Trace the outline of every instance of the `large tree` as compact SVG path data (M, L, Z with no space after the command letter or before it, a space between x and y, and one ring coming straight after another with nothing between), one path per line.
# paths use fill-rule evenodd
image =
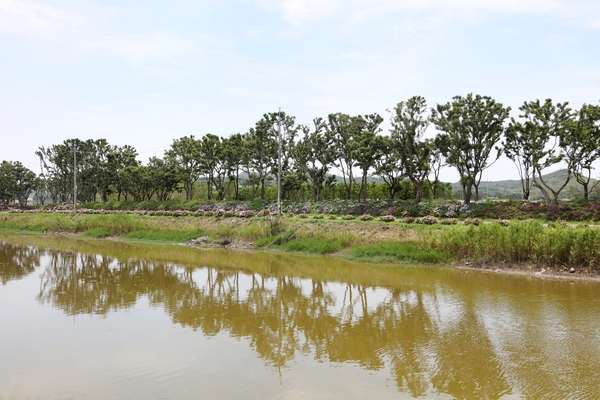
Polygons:
M575 164L573 169L573 173L578 183L581 184L584 190L584 199L588 201L590 192L600 183L598 180L593 184L591 180L593 165L600 157L600 106L584 104L578 113L575 123L576 146L575 149Z
M172 195L177 189L181 181L181 177L178 172L175 163L168 157L161 158L155 157L149 158L148 167L150 172L149 177L152 184L152 190L158 201L165 201L170 199ZM147 197L148 201L152 197L152 193Z
M361 182L357 200L365 202L367 197L367 178L370 170L376 167L377 160L381 158L383 147L382 137L377 134L382 130L379 127L384 120L378 113L368 115L355 117L353 128L353 135L356 145L353 151L353 157L355 161L354 165L360 168L361 176Z
M354 173L353 168L356 161L355 157L358 144L356 141L356 132L361 132L364 119L357 117L351 117L350 115L341 113L336 113L328 115L327 133L331 139L336 155L335 157L337 161L334 165L342 172L342 177L347 199L351 199L354 182Z
M321 200L321 192L328 172L331 164L333 163L335 154L333 150L331 137L325 133L326 125L325 121L321 118L315 118L313 121L314 128L312 129L308 126L302 126L301 128L305 136L300 140L295 149L295 157L297 161L299 169L308 176L311 186L311 196L312 200Z
M174 139L171 148L165 152L165 156L171 159L173 163L177 165L178 174L179 172L186 196L186 200L191 200L193 197L193 190L195 184L201 176L201 162L202 160L200 152L201 143L192 136L185 136L179 139Z
M417 204L421 201L423 194L423 186L431 170L430 162L431 148L431 144L423 138L429 124L429 120L427 116L427 105L425 99L420 96L415 96L405 101L399 102L392 113L391 126L392 124L391 137L398 152L402 166L404 172L414 186L416 191L415 202Z
M28 199L35 188L37 184L37 178L35 173L21 164L19 161L11 162L7 161L3 161L0 165L0 204L8 204L13 201L17 201L21 207L27 205Z
M509 159L513 161L517 168L519 173L522 187L522 196L523 200L529 200L531 189L534 169L533 168L533 154L539 146L538 142L544 138L537 136L537 131L532 124L524 124L512 118L505 132L505 139L503 144L504 152ZM545 143L544 140L542 147Z
M277 141L272 122L265 118L256 122L255 127L250 129L246 136L246 161L247 159L246 167L248 176L253 187L252 192L252 198L253 200L257 189L260 189L260 198L264 200L265 192L265 182L270 176L274 161L277 156Z
M452 101L445 104L439 104L432 111L431 119L438 130L443 132L436 137L435 142L445 158L447 164L455 167L459 173L463 190L463 196L465 203L470 203L472 194L472 188L475 188L475 200L479 199L479 185L483 171L493 164L501 155L501 150L498 145L504 131L504 123L508 116L510 109L497 102L489 96L485 96L469 94L465 97L455 96ZM490 158L494 150L495 154Z
M520 117L524 120L519 125L513 124L511 129L517 129L520 135L522 144L526 150L531 152L531 162L533 170L532 177L532 185L538 188L542 193L548 206L556 205L560 192L568 185L577 160L578 136L573 114L571 109L567 107L567 102L554 104L551 99L547 99L543 104L539 100L526 102L519 108L521 112ZM564 182L554 187L544 180L543 174L544 170L560 163L566 164L567 174Z
M381 143L382 153L380 158L376 160L375 174L382 178L387 187L389 198L394 199L396 195L401 189L400 185L404 178L404 172L402 168L401 157L398 147L396 146L391 138L387 136L382 136Z

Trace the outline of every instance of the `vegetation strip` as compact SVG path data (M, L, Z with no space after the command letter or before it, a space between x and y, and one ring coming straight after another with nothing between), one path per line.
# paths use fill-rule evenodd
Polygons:
M480 224L418 225L399 222L344 220L285 218L270 217L232 218L163 217L123 214L109 214L105 215L40 213L34 214L0 213L0 229L40 232L70 232L96 238L115 236L127 239L172 242L183 242L200 237L207 237L209 243L222 243L251 242L256 247L317 254L337 254L344 257L373 261L436 263L476 263L480 265L512 265L546 267L557 269L574 268L582 272L600 271L600 229L583 225L573 227L561 222L546 224L536 221L489 222Z

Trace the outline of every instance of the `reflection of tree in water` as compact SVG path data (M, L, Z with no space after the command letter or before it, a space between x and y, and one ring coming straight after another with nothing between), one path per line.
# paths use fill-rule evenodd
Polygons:
M0 280L4 286L6 284L10 281L20 279L35 271L36 267L38 267L40 263L40 258L42 254L41 250L35 247L30 246L16 245L0 242Z
M94 313L104 314L109 311L133 306L139 297L147 296L153 306L162 306L175 322L211 336L225 331L234 337L248 339L251 346L269 365L280 368L300 354L305 356L312 354L316 359L342 363L351 361L371 370L390 368L399 389L417 398L432 393L445 393L456 398L500 398L518 387L527 396L530 382L519 382L520 379L535 379L534 375L525 373L507 378L506 365L501 364L498 345L491 342L490 331L477 305L486 303L487 298L478 299L476 293L467 290L445 293L444 287L407 282L404 287L388 289L385 298L369 305L369 287L359 284L344 284L282 276L269 277L253 274L208 268L196 269L132 259L121 261L109 257L63 252L49 252L50 260L43 274L39 300L53 304L69 314ZM457 309L448 311L449 304ZM510 332L502 338L512 338Z

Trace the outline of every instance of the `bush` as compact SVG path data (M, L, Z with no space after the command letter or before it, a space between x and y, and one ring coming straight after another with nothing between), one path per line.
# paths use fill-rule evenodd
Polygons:
M380 220L386 222L394 222L396 220L394 216L392 215L384 215L380 217Z
M482 221L478 218L465 218L464 223L466 225L473 225L477 226L481 224Z
M364 214L359 217L359 220L363 221L367 221L372 220L375 218L369 214Z
M432 225L438 223L438 220L433 216L424 216L426 217L418 218L414 221L419 224L430 225Z

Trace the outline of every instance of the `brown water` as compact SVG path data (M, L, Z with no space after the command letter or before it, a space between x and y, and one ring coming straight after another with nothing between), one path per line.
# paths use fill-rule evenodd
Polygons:
M373 398L600 399L600 285L596 282L566 281L418 266L383 266L363 265L325 257L305 257L282 254L189 249L184 247L0 235L0 399L121 399L270 398L293 399Z

